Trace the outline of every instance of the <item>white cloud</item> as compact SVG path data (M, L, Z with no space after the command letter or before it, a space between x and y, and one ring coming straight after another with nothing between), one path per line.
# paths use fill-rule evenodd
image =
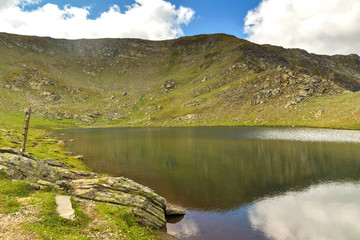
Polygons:
M21 6L33 4L39 3L43 0L1 0L0 3L0 10L4 9L14 6L19 5Z
M60 9L57 5L49 4L35 10L28 12L21 9L18 4L25 1L17 0L6 0L0 3L0 32L4 32L28 35L47 36L58 38L78 39L83 38L125 38L125 37L149 39L155 40L176 38L183 35L182 26L190 23L195 13L192 9L181 6L179 8L164 0L135 0L135 3L127 7L126 11L122 13L116 4L96 19L89 19L90 7L79 8L70 6ZM26 0L27 4L34 4L39 0Z
M264 232L269 239L280 240L288 239L289 240L324 240L353 239L358 239L360 235L360 184L342 183L335 183L333 184L324 184L313 186L307 190L302 192L290 192L284 195L263 200L256 203L249 209L249 217L253 228Z
M18 3L18 0L3 0L1 1L0 2L0 10L1 10L5 8L7 8L14 5Z
M268 43L293 48L302 48L311 52L327 54L335 54L340 53L344 54L355 53L360 54L360 1L356 0L263 0L256 9L249 11L245 19L245 32L248 36L248 40L258 43Z

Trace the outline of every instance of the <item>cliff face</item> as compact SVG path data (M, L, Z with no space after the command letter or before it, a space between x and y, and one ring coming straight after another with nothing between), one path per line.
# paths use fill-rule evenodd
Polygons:
M311 54L299 49L288 49L267 45L259 45L231 36L221 34L211 35L202 35L165 41L150 41L134 39L67 40L22 36L0 33L0 100L3 105L1 110L18 111L30 104L34 106L37 115L60 120L67 119L82 124L101 122L119 124L119 123L183 125L188 124L207 125L222 124L266 124L335 126L339 123L330 121L336 114L342 116L350 110L355 114L359 112L357 106L358 96L356 92L360 90L360 58L356 55L340 56L326 56ZM344 127L355 127L357 123L349 118ZM289 118L289 112L293 117Z

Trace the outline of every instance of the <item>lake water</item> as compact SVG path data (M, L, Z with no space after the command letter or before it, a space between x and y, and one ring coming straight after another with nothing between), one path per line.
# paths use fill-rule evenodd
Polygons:
M96 172L128 177L151 188L171 203L185 209L188 213L181 219L168 219L167 232L183 239L335 239L360 239L360 132L337 130L298 128L240 127L190 127L188 128L125 128L62 130L55 133L64 139L74 139L74 143L69 143L69 148L77 154L84 155L86 164Z

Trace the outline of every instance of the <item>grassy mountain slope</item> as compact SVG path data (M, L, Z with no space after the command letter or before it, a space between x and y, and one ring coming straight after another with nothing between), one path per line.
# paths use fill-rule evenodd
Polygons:
M13 114L22 116L24 108L31 105L37 118L52 120L50 125L66 126L74 123L80 125L286 125L349 128L360 128L360 70L360 58L356 55L341 56L326 56L311 54L299 49L286 49L269 45L259 45L231 36L221 34L211 35L202 35L165 41L149 41L137 39L61 40L57 39L23 36L0 33L0 119ZM38 125L49 124L39 120Z

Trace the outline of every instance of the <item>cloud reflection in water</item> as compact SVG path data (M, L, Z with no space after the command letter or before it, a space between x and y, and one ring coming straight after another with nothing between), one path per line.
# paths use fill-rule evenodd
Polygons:
M199 235L200 231L198 226L196 222L192 219L187 219L185 218L176 225L167 225L167 232L172 235L175 236L180 237L184 239L192 238L196 238Z
M305 191L297 192L289 192L283 195L262 200L254 204L249 210L249 218L253 229L262 231L268 238L277 240L290 239L295 239L318 240L324 239L328 240L349 239L359 239L360 233L360 183L329 183L312 186Z
M317 142L347 142L360 143L360 136L358 130L345 130L323 129L319 129L297 128L258 128L258 131L253 132L253 136L259 139L270 140L283 140L294 141Z

